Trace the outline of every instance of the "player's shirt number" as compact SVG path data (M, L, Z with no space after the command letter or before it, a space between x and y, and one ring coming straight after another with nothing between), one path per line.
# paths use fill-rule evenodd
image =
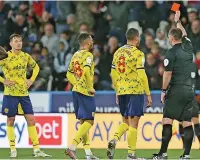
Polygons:
M118 65L118 69L120 73L124 73L125 71L125 63L126 65L125 61L125 57L124 56L120 56L119 58Z
M81 77L83 72L78 61L72 63L73 67L73 69L75 77L80 78Z

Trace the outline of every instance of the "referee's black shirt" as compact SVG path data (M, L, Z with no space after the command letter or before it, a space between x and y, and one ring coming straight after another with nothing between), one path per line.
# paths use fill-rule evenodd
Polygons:
M192 44L190 40L185 35L182 39L182 43L177 44L167 51L164 61L165 71L172 71L172 76L171 80L170 85L185 85L192 86L191 71L191 63L193 63L193 54L194 56Z

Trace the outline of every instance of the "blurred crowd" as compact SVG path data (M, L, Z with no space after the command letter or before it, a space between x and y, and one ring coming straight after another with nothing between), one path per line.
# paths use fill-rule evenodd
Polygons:
M113 55L118 48L126 43L125 36L125 31L131 27L137 28L140 32L141 36L141 42L139 48L146 54L146 70L149 80L150 88L153 90L160 89L162 82L162 76L164 69L162 62L164 58L166 50L171 47L168 40L167 35L169 29L175 27L174 20L175 13L170 10L173 2L163 1L135 1L131 2L115 1L110 2L106 1L93 2L63 1L4 1L0 0L0 45L5 47L8 51L10 49L9 42L9 36L14 33L22 34L24 38L23 51L30 53L39 65L41 70L37 79L34 83L31 89L32 91L55 90L63 91L72 89L66 78L66 72L71 58L73 54L79 47L77 40L79 33L84 32L88 32L92 34L94 39L94 48L92 52L94 56L95 68L94 84L96 90L113 90L110 74L111 66ZM200 8L200 2L194 1L176 2L181 4L181 19L182 23L187 30L188 36L191 40L194 48L194 60L200 69L200 18L199 14ZM197 88L200 89L200 78L197 84ZM31 76L31 69L27 75Z

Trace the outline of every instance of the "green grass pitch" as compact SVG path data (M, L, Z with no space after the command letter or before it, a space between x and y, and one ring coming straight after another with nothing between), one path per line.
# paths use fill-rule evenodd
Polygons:
M69 158L64 155L64 149L43 149L47 154L51 154L53 156L52 159L67 159ZM33 159L32 154L32 149L18 149L18 159ZM157 150L137 150L137 156L143 158L150 158L152 153L155 153L159 151ZM179 156L184 152L181 150L169 150L168 153L169 159L179 159ZM107 159L106 154L106 150L104 149L92 149L93 153L101 159ZM121 160L126 159L127 154L127 150L118 149L117 151L116 149L115 159L119 159ZM9 149L0 149L0 159L9 159ZM191 159L200 159L200 150L192 150L191 153ZM78 159L84 159L85 154L83 149L78 149L77 152Z

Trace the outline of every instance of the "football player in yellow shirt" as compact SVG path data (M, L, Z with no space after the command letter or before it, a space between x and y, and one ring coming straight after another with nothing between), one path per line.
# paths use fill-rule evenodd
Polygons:
M92 49L93 45L93 41L91 36L87 33L81 33L78 38L78 41L80 45L80 50L77 51L73 56L70 63L67 74L67 77L69 81L73 86L72 92L73 100L75 111L76 118L79 119L81 124L79 128L77 133L74 138L71 145L67 149L65 152L71 159L77 159L75 151L78 144L82 141L85 149L86 155L86 159L99 159L94 156L90 150L89 143L89 137L88 133L94 122L94 117L96 109L96 107L94 97L95 91L93 87L94 67L93 57L92 53L88 52Z
M123 134L128 130L128 159L136 159L136 153L135 155L137 136L137 129L140 117L143 115L144 99L144 91L147 96L147 106L151 106L152 102L147 78L144 67L145 59L144 53L140 51L137 47L140 42L139 31L131 27L126 33L127 44L121 47L115 52L112 64L111 76L116 93L116 100L119 105L123 121L119 126L117 130L114 135L113 139L109 142L108 146L107 155L109 159L114 159L114 153L116 144L120 139Z
M17 158L17 153L15 143L14 123L16 114L18 114L18 106L21 106L26 120L28 125L28 133L33 145L33 153L34 157L50 157L46 154L44 152L40 151L39 146L38 135L36 130L35 121L32 104L28 93L28 89L33 83L37 76L39 71L39 67L29 54L25 53L21 50L22 48L22 39L21 35L14 34L10 36L10 45L12 49L8 53L8 58L0 61L0 65L4 74L4 78L0 76L0 82L4 84L4 94L2 108L2 114L7 116L7 134L11 150L10 155L11 158ZM26 72L28 66L33 67L33 73L31 79L26 79Z

